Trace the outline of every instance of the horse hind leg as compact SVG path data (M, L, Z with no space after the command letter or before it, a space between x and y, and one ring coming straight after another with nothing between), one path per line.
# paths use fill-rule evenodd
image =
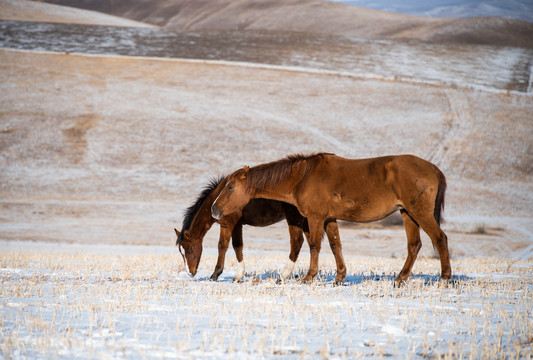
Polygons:
M242 224L242 220L238 220L240 221L234 226L236 227L233 228L231 240L232 238L232 245L238 262L242 262L243 260L243 248L242 229L243 225Z
M396 285L400 285L407 279L411 272L414 263L416 259L420 249L422 245L420 237L420 231L419 226L411 217L405 210L401 210L401 213L403 220L407 238L407 257L404 265L398 276L395 280Z
M441 264L441 280L451 280L451 268L450 261L447 238L446 234L442 230L436 221L432 214L421 219L418 222L420 226L425 233L430 237L435 248L438 250Z
M337 222L334 220L326 223L325 228L326 234L328 238L331 250L334 255L336 263L337 270L337 274L334 283L337 285L342 285L346 276L346 266L343 258L342 251L342 247L339 234Z
M290 249L289 260L281 272L279 281L286 279L292 275L302 246L304 241L303 233L306 231L308 236L308 228L307 221L299 212L295 206L284 203L282 206L288 226L290 238Z
M290 243L291 249L289 256L289 260L285 266L281 273L281 281L289 277L293 274L294 268L304 241L303 232L302 228L298 226L289 224Z

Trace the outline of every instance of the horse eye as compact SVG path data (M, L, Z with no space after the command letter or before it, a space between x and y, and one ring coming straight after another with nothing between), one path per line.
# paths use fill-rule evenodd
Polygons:
M232 186L228 186L228 191L233 191L234 187Z

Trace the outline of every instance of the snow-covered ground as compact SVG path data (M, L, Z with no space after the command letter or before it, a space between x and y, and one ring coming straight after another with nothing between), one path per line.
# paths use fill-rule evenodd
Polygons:
M438 282L439 261L421 257L415 265L414 275L403 288L394 288L392 280L401 267L403 259L347 257L348 274L345 286L333 287L334 261L331 256L322 256L319 280L306 286L291 278L281 285L274 282L286 259L286 254L267 250L248 252L244 261L249 265L244 283L232 283L236 261L227 261L227 270L218 282L210 282L207 278L215 263L214 251L207 251L199 274L193 279L183 272L183 266L175 248L96 245L65 245L13 241L0 243L0 276L2 287L0 307L0 353L7 358L58 358L62 359L93 358L146 358L253 359L352 358L360 356L423 359L443 356L447 358L528 358L532 356L533 326L533 264L482 258L453 261L454 279L449 285ZM296 271L301 276L306 269L308 257L303 256Z

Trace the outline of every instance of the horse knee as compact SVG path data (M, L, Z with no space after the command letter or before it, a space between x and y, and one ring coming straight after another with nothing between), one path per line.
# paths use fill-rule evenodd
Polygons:
M338 252L341 252L342 250L342 246L340 244L334 243L330 243L330 247L331 249L334 254Z
M218 248L219 252L221 252L225 253L227 250L229 246L229 244L225 243L220 243L219 241Z

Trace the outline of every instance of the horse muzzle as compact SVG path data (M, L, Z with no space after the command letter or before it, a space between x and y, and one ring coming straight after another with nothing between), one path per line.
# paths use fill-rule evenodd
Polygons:
M212 217L217 220L220 220L222 216L222 209L221 209L217 206L214 203L211 208Z

